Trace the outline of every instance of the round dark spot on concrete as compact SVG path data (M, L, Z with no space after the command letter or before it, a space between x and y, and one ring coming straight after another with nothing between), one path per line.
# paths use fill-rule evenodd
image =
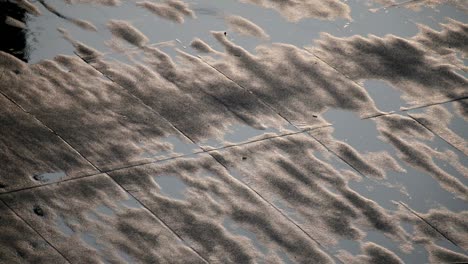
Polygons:
M42 208L40 206L36 205L33 210L35 214L40 216L44 216L44 212Z
M243 160L247 160L247 157L243 156L242 159Z
M33 179L37 181L41 181L41 176L39 175L35 175L34 174Z
M16 69L12 71L17 75L18 75L22 72L20 70Z

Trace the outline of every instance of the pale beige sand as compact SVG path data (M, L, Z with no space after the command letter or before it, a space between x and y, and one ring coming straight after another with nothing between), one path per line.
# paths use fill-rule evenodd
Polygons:
M148 39L144 34L134 27L129 22L121 20L110 20L107 24L107 26L113 35L118 38L122 39L133 45L141 47L141 46L145 45L148 41Z
M166 0L161 3L157 3L149 1L136 2L136 5L140 6L157 15L165 19L170 20L177 23L184 23L186 17L195 18L195 13L190 9L189 5L182 1L178 0Z
M70 4L95 4L107 6L115 6L120 4L122 2L119 0L63 0L66 2Z
M9 16L7 16L4 21L4 23L9 25L15 27L22 29L25 29L26 27L25 23L22 22Z
M231 15L226 17L226 21L228 25L230 30L234 31L242 35L248 36L259 37L257 38L267 39L269 38L268 34L260 27L254 23L247 19L243 17L235 15Z
M274 9L281 13L285 18L293 22L296 22L302 19L311 18L315 18L332 20L339 18L344 18L350 20L350 9L348 5L339 0L239 0L239 1L260 6L266 8Z
M458 9L468 13L468 2L464 0L372 0L385 5L385 8L402 7L408 8L417 11L424 7L430 7L435 8L440 5L447 4L451 5ZM374 9L373 11L380 10L378 9Z

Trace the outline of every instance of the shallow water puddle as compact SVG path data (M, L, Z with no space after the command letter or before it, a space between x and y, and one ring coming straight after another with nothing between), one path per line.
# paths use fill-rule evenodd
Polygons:
M223 136L223 139L210 139L203 141L199 143L203 148L208 150L213 149L220 148L226 146L239 144L270 136L281 135L280 131L275 128L267 128L263 130L258 129L245 125L232 125Z
M184 193L186 189L188 186L181 180L176 176L175 175L167 176L159 176L159 175L155 177L154 178L160 188L160 192L164 195L170 197L171 199L184 200L186 198Z
M401 98L402 92L393 87L385 81L377 80L366 80L363 84L364 87L376 104L379 110L387 112L392 111L399 111L401 107L404 107L408 104Z
M203 151L196 145L186 139L182 139L177 136L169 136L160 139L159 142L170 145L170 150L163 151L157 150L154 151L150 150L146 150L144 141L136 145L143 147L144 151L141 155L142 158L153 158L162 159L172 157L188 155L194 153Z
M65 172L61 171L59 172L44 173L42 174L34 175L33 178L38 181L43 182L53 182L58 181L67 176Z
M231 219L230 218L226 218L223 222L223 227L230 231L231 232L236 235L245 237L249 239L256 249L257 249L265 255L268 254L268 248L267 248L259 241L254 233L241 227L240 225Z
M65 218L61 216L59 216L56 222L56 223L58 227L61 231L64 234L69 237L73 235L75 233L73 229L69 226L65 220Z

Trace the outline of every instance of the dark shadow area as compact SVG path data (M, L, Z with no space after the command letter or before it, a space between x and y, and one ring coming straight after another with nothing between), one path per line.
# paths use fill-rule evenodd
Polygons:
M0 50L9 53L22 60L28 63L28 56L26 48L26 38L25 29L15 26L8 22L11 18L24 23L26 18L26 11L20 7L16 4L6 0L0 0L0 32L2 40L0 43Z

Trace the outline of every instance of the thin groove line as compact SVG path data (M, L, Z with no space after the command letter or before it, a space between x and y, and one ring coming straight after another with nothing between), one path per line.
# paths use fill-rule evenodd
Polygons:
M454 148L466 156L466 154L456 146L451 143L445 139L437 133L436 133L430 128L421 122L419 120L408 113L407 116L408 116L422 126L428 130L433 134L444 141L446 143Z
M350 167L355 170L355 171L361 175L366 178L370 178L352 165L346 160L339 155L334 151L330 149L327 145L318 139L314 136L308 133L307 134L311 137L321 145L327 150L333 154L338 158L345 163Z
M432 106L454 102L463 100L468 99L468 96L463 96L463 97L451 99L445 101L435 102L419 106L410 107L404 108L401 110L399 111L404 112L405 112L418 109L425 108Z
M303 133L309 132L320 129L332 126L330 124L322 126L313 128L309 128L297 131L282 134L273 136L256 139L249 141L239 143L225 146L218 148L210 149L206 151L209 152L227 149L250 144L268 140L273 139L279 138L286 137Z
M453 241L446 235L424 218L421 216L416 212L410 208L400 201L397 202L413 214L419 218L428 225L450 242L457 247L463 250L465 250L462 248Z
M63 254L51 243L41 234L28 222L22 217L14 210L2 199L0 197L0 199L5 206L11 211L22 221L34 232L41 238L52 248L69 263L73 263Z

